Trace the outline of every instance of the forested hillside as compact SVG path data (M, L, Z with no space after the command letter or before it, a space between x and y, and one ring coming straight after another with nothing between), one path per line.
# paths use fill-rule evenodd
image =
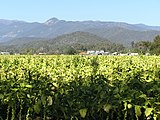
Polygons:
M73 33L60 36L54 39L44 39L44 40L40 38L39 39L33 38L19 38L9 42L9 44L3 43L0 48L1 51L8 51L14 53L22 53L27 54L27 53L31 54L38 53L42 53L40 52L51 54L69 54L69 51L74 51L74 53L90 50L99 50L110 51L114 52L115 51L119 51L124 50L124 49L123 45L119 44L112 43L112 42L106 39L87 32L82 32L78 31L80 32L75 32ZM32 39L34 40L29 40Z

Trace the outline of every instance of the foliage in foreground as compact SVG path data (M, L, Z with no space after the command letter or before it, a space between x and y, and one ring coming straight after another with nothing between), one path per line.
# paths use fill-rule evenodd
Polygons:
M41 119L46 120L50 119L54 120L67 119L78 119L95 120L99 119L128 120L133 120L137 119L142 120L148 119L153 120L160 119L160 57L154 56L141 56L135 57L127 56L123 57L117 56L0 56L0 119L4 120L27 119L25 120L34 119Z

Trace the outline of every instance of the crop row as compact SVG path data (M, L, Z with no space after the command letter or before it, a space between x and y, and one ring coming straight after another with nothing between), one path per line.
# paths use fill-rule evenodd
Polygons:
M64 119L68 120L83 119L90 120L105 119L112 120L110 119L119 120L131 120L160 119L160 57L156 56L66 56L60 55L58 56L0 56L0 119L5 120L17 120L15 119L24 120L34 119L53 120L59 120Z

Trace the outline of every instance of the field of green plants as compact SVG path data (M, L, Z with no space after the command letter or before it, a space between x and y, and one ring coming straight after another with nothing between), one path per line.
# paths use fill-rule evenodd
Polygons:
M119 120L160 120L160 56L72 56L58 55L56 56L0 56L0 120L32 120L37 119L42 120Z

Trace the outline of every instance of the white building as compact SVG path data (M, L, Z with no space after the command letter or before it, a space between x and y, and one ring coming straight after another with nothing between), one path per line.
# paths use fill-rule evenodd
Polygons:
M1 55L10 55L10 53L8 52L0 52Z
M128 55L133 56L138 56L140 54L136 53L131 53Z
M95 54L95 51L87 51L88 56L90 54L91 55Z

